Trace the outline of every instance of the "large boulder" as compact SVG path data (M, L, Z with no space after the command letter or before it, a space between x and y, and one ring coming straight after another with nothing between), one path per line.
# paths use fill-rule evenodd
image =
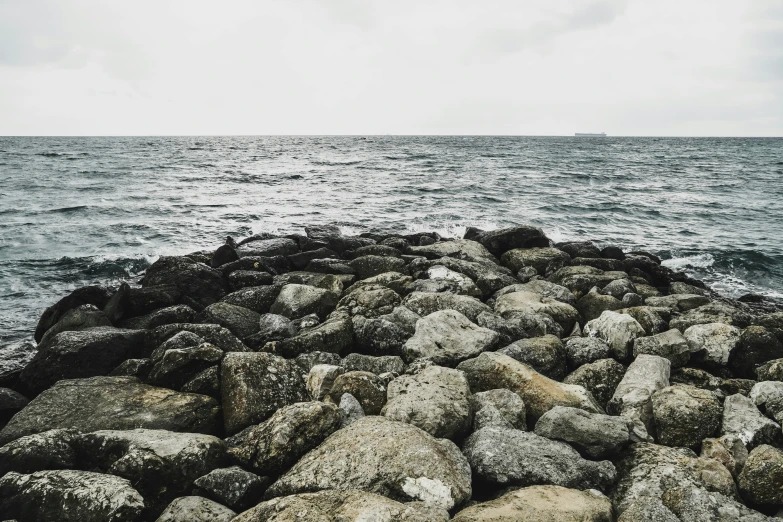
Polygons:
M489 252L496 256L500 256L511 249L542 247L549 246L550 241L546 236L541 228L524 225L517 226L489 231L481 231L477 229L470 229L466 231L465 238L480 242Z
M667 508L682 521L705 522L717 521L762 522L775 522L778 517L769 517L749 508L738 502L732 497L716 492L709 491L692 485L673 486L665 492L662 499Z
M766 504L779 505L783 504L783 451L777 448L763 444L752 449L738 478L738 484L742 495L745 500L756 504Z
M543 336L519 340L497 351L512 358L528 365L538 372L554 380L562 380L566 374L566 354L562 341L555 336L550 334Z
M453 257L462 260L482 263L497 263L497 261L491 253L481 244L474 241L463 239L437 242L429 245L410 247L409 253L413 255L420 255L430 259L436 259L444 257Z
M208 343L202 343L196 346L168 349L164 351L151 368L146 379L149 383L174 389L179 389L198 374L210 367L219 363L224 355L223 351Z
M369 318L375 318L392 312L401 302L400 296L393 290L384 286L376 285L369 285L360 287L344 296L338 303L337 308L346 310L352 316L360 315Z
M192 308L186 305L175 305L159 309L148 314L123 320L118 323L118 327L135 330L151 330L160 326L177 323L190 323L194 321L197 314Z
M40 342L47 331L58 322L69 311L83 305L93 305L102 310L112 296L112 291L106 287L98 286L86 286L75 290L70 294L45 310L40 318L35 331L34 338L36 342Z
M174 286L180 291L184 299L183 304L187 304L196 309L202 309L219 300L226 294L226 283L220 270L215 269L186 257L171 257L163 256L148 268L142 282L142 287L167 286Z
M496 299L501 296L510 293L523 291L535 293L547 297L552 298L567 304L574 306L577 301L575 297L569 289L543 279L537 279L521 284L515 284L507 286L496 292L493 297Z
M617 387L622 380L626 372L626 368L614 359L607 358L605 359L600 359L592 363L584 364L565 377L562 382L565 384L577 385L582 387L592 394L596 401L602 408L606 409L608 403L611 399Z
M773 442L779 434L781 429L780 425L763 415L756 406L753 400L739 393L725 397L721 428L721 435L732 435L737 437L750 449L762 444Z
M493 389L477 393L470 397L474 422L472 430L476 431L484 427L493 426L522 430L526 430L526 408L524 402L519 395L507 389Z
M749 313L743 309L723 301L714 301L714 302L689 310L673 318L670 322L670 328L676 328L683 332L693 325L715 323L722 323L731 325L739 328L743 328L749 325L751 321L751 317Z
M645 336L646 332L642 327L634 318L629 315L610 311L604 311L600 317L586 323L584 331L587 336L600 338L608 344L612 351L613 357L622 360L628 359L630 355L636 339Z
M221 299L221 302L249 309L257 313L262 314L268 313L271 307L274 303L282 288L282 285L275 285L248 287L230 293Z
M331 489L343 490L354 489L375 493L400 501L419 500L448 510L461 505L471 497L471 469L455 444L445 439L436 439L417 427L381 417L367 416L332 434L319 446L307 454L290 470L269 488L266 496L273 497Z
M129 481L115 476L85 471L65 470L41 471L28 475L11 472L0 478L0 511L4 518L13 518L23 522L132 522L137 520L144 507L144 500Z
M421 276L420 271L424 271L428 268L434 266L442 266L465 275L474 281L476 285L481 291L484 297L489 297L495 292L505 287L519 282L509 269L493 262L474 262L448 257L430 261L423 259L415 259L408 266L409 272L417 277Z
M380 274L390 272L403 272L405 268L405 261L397 257L373 255L365 255L353 259L348 265L355 270L357 278L360 280L379 275Z
M624 308L624 303L617 298L611 295L605 295L599 292L597 287L593 287L590 291L581 297L578 301L575 306L581 315L582 319L587 322L599 318L604 311L615 311ZM629 281L627 280L617 280L620 281Z
M614 521L612 505L609 499L595 490L583 491L551 485L537 485L513 490L496 499L470 506L456 514L452 522L610 522Z
M343 394L349 394L358 400L361 405L364 412L369 415L379 415L386 402L387 397L385 381L378 376L372 373L363 371L352 371L341 374L336 377L332 386L328 394L327 399L335 404L340 404Z
M268 419L260 424L250 427L227 439L229 457L238 464L262 474L277 475L287 470L303 455L320 444L325 439L340 427L341 415L337 406L320 402L302 402L280 408Z
M280 408L287 405L307 401L309 397L300 369L294 362L268 353L229 353L223 358L220 375L223 412L226 431L231 435L248 426L264 421Z
M297 319L315 313L323 320L337 306L338 296L328 290L307 285L295 284L286 284L281 290L269 311L273 313L285 316L291 319Z
M576 369L586 364L592 363L598 360L610 357L610 348L606 342L596 337L571 337L566 342L564 346L568 367L572 369Z
M197 316L197 321L201 323L216 324L226 328L239 338L243 340L259 332L260 328L260 314L250 309L224 302L219 302L208 306Z
M528 366L502 354L487 352L475 358L462 362L457 368L465 373L473 393L500 388L506 388L518 394L523 400L526 406L528 416L537 419L547 411L556 406L568 406L583 409L589 412L602 413L603 411L589 392L580 386L563 384L545 377Z
M668 359L671 363L672 368L676 368L684 365L690 360L690 348L688 343L678 329L672 329L665 332L651 336L641 337L635 339L633 346L633 355L636 357L641 354L655 355Z
M178 498L171 502L155 522L229 522L235 518L236 513L230 509L218 503L199 496L187 496Z
M686 329L683 334L694 359L714 368L725 367L728 363L732 352L739 344L741 332L738 328L722 323L706 323L692 326Z
M543 296L537 293L528 291L519 291L502 295L495 302L494 311L504 317L510 317L517 314L543 313L550 316L568 333L581 318L577 310L572 306L552 298Z
M229 330L221 326L214 324L198 324L176 323L158 327L148 332L145 341L145 353L150 353L159 348L162 344L181 332L188 332L197 336L203 341L205 341L219 348L225 352L246 352L250 349L244 344Z
M623 378L607 406L607 410L610 414L623 416L635 421L635 435L644 441L654 430L654 421L652 405L652 396L655 392L668 386L671 368L671 364L668 359L652 355L640 355L629 365Z
M556 406L544 414L537 422L535 428L535 434L554 440L559 440L567 442L591 458L604 458L617 453L630 442L630 421L621 417L590 413L580 409L567 407Z
M529 486L541 484L548 484L579 489L604 489L611 485L615 478L615 468L609 461L595 462L583 459L578 452L566 443L550 440L530 432L498 427L486 427L475 432L464 442L463 451L474 473L483 482L497 486Z
M751 326L742 331L739 343L730 353L729 366L736 376L751 379L756 378L756 369L760 366L769 361L783 357L783 345L772 332L761 326Z
M312 493L306 493L271 499L239 515L232 522L377 522L447 522L450 516L445 509L418 502L401 503L379 495L358 490L325 490Z
M353 323L350 317L338 312L332 314L326 321L313 327L303 329L296 335L278 342L279 353L286 357L295 357L301 354L317 351L338 354L345 353L353 346Z
M77 445L80 435L78 431L69 429L56 429L22 437L0 447L0 477L11 471L23 473L57 469L66 469L75 467L77 460Z
M695 448L699 446L703 439L714 436L721 424L722 407L715 395L711 392L687 385L672 385L657 391L652 396L652 408L658 443L662 445Z
M242 511L256 505L261 501L263 493L270 482L268 477L256 475L237 466L232 466L225 468L217 468L202 476L194 481L194 494L211 499L237 511Z
M177 392L142 384L134 377L95 377L91 378L61 381L39 395L12 419L0 433L0 445L24 436L58 428L74 428L82 431L111 430L123 430L137 428L160 429L174 431L212 434L216 432L220 408L216 400L203 395Z
M98 327L112 326L112 322L103 311L93 305L85 304L67 311L59 321L46 331L39 344L56 335L61 332L70 331L80 331Z
M252 241L243 240L237 250L241 257L250 257L248 256L261 257L286 256L293 255L299 252L299 247L295 240L288 238L280 238L258 239L248 238Z
M6 344L0 345L0 386L6 386L13 385L17 380L22 371L37 354L36 345L28 341L19 341Z
M116 329L112 327L100 327L82 331L66 331L48 338L39 345L37 354L21 373L20 382L23 389L34 396L61 380L107 375L123 361L140 356L143 349L145 333L141 331Z
M532 267L541 275L554 271L568 264L570 260L570 256L566 253L556 248L544 247L537 248L525 248L509 250L502 255L500 259L502 264L510 269L515 273L526 267Z
M423 317L439 311L448 310L454 310L461 313L471 321L475 323L482 312L491 312L489 307L477 299L472 297L450 293L440 293L412 292L403 301L403 306Z
M437 364L451 366L495 347L499 336L496 332L476 325L465 316L456 310L440 310L432 313L421 319L416 323L415 334L404 345L402 354L407 363L419 358L426 358Z
M470 389L467 380L461 371L437 366L430 366L415 375L404 375L393 380L388 387L386 404L380 414L390 419L413 424L436 437L453 439L464 434L469 430L471 423Z

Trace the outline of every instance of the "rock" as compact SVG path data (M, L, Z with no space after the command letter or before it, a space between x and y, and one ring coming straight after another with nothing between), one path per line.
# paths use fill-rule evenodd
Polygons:
M601 251L590 241L570 241L568 242L561 242L556 244L557 247L567 253L572 257L593 258L597 258L601 257Z
M730 473L716 460L704 458L697 458L692 451L641 442L630 445L624 452L622 458L616 462L617 472L617 480L610 495L617 512L622 513L634 503L644 499L661 499L667 490L675 486L692 486L705 489L731 497L736 496L736 488Z
M232 291L236 291L245 288L257 287L267 285L271 285L273 282L273 277L271 273L251 270L234 270L228 276L228 283Z
M189 331L182 331L175 334L161 343L158 347L154 349L150 355L150 359L152 363L159 361L168 350L181 350L186 348L198 346L204 342L202 338L194 333Z
M448 510L461 505L471 497L471 469L455 444L445 439L436 439L413 425L389 420L384 417L364 417L333 434L314 450L305 455L293 468L281 477L267 490L267 497L273 497L332 489L342 490L355 489L379 494L400 501L419 500Z
M296 332L291 320L281 315L266 313L259 316L259 330L255 335L259 342L277 341L294 336Z
M369 318L375 318L392 312L402 302L400 297L393 289L378 285L369 285L360 287L344 296L338 303L337 308L345 310L352 316L359 315Z
M625 308L632 307L641 307L644 303L644 298L640 295L636 293L626 293L622 298L621 302Z
M773 381L763 381L754 384L748 396L754 403L757 407L771 415L769 406L783 401L783 382Z
M655 297L649 297L644 301L648 306L668 308L674 311L678 311L683 312L697 308L708 304L712 301L709 298L702 295L692 294L670 294L670 295Z
M582 387L592 394L597 403L603 408L606 409L608 403L614 394L617 387L624 377L626 370L624 366L613 359L601 359L592 363L584 364L565 377L562 382L565 384L577 385Z
M725 397L721 430L721 434L737 436L750 449L762 444L766 444L774 441L781 429L780 425L766 417L761 413L751 399L740 394L736 394Z
M459 272L450 269L442 265L432 265L427 269L426 274L427 279L418 280L414 283L438 283L443 284L451 289L454 293L476 297L480 298L483 294L482 290L467 276Z
M566 331L570 331L580 319L578 311L572 306L552 298L542 296L532 292L523 291L514 292L500 296L495 303L494 311L504 317L509 317L517 314L538 313L549 315Z
M183 303L200 310L219 300L226 294L226 286L221 272L202 263L196 262L186 257L172 257L162 256L148 268L141 285L146 288L166 285L175 286L188 301Z
M631 350L636 339L645 335L645 331L638 322L629 315L619 313L611 311L607 311L602 313L599 318L588 322L585 326L585 333L587 336L600 338L608 344L612 351L613 357L623 360L627 359L631 354Z
M567 340L564 347L567 363L569 368L574 369L581 367L582 365L592 363L600 359L607 359L610 355L610 348L604 341L596 337L572 337Z
M363 256L394 257L399 258L403 255L401 249L396 248L393 246L385 244L373 244L371 245L363 246L351 251L344 252L344 257L347 259L356 259ZM406 242L406 248L408 246Z
M473 393L500 388L506 388L518 394L524 401L528 415L536 419L555 406L569 406L600 414L602 410L590 393L580 386L558 383L538 373L528 366L502 354L486 352L475 358L463 362L457 368L465 373Z
M274 303L270 308L270 312L288 317L294 319L303 317L312 313L316 313L321 319L325 319L328 314L334 309L337 304L337 296L329 291L311 286L295 284L288 284L283 287Z
M45 310L40 318L35 331L34 338L37 343L42 341L43 335L65 315L69 311L83 305L92 305L102 310L112 295L111 290L105 287L99 286L86 286L73 291L73 292Z
M578 450L592 458L603 458L616 454L630 442L629 434L632 424L628 420L621 417L590 413L580 409L567 407L556 406L544 414L537 422L535 428L535 433L540 436L569 443Z
M208 368L200 372L193 377L181 387L180 391L190 393L201 394L220 399L219 366L215 365Z
M675 486L667 490L663 496L663 502L680 520L698 522L726 521L753 522L766 522L774 520L748 508L725 495L689 485L684 486Z
M749 314L743 310L727 303L718 301L713 302L688 311L681 314L670 321L670 328L676 328L683 332L688 328L696 324L723 323L742 328L749 325L751 318Z
M221 364L221 388L223 411L226 433L233 434L246 427L267 419L280 408L294 403L307 401L309 397L299 368L294 362L266 353L227 353Z
M358 400L354 396L349 393L344 393L340 400L339 407L341 411L341 429L351 424L357 420L365 416L364 410Z
M302 369L303 375L308 373L314 366L323 364L326 365L339 366L341 361L339 355L333 353L316 351L299 354L295 360L296 364Z
M624 376L607 406L607 410L610 414L623 416L632 420L636 421L635 436L644 441L650 433L654 433L652 398L653 393L668 386L669 382L671 364L669 360L658 356L641 354L628 367Z
M388 272L403 272L405 268L405 262L401 259L397 257L385 257L377 255L365 255L353 259L348 265L354 269L357 277L360 280L375 276Z
M507 389L493 389L471 395L470 401L474 414L473 423L473 432L485 427L493 426L521 430L526 430L526 408L523 400L515 393Z
M11 471L22 473L30 473L38 471L69 468L75 467L77 460L77 449L76 444L79 438L79 431L67 429L56 429L19 438L0 447L0 477Z
M725 435L718 438L709 438L702 440L700 457L711 458L719 462L736 478L744 466L748 456L748 451L743 441L734 435Z
M41 343L38 348L38 352L21 373L20 386L34 396L60 380L106 375L124 360L138 356L142 350L145 332L119 329L111 327L100 327L82 331L65 331Z
M28 341L20 341L0 346L0 386L7 386L15 384L19 375L25 367L37 354L36 346L32 343Z
M752 379L756 376L756 369L760 366L769 361L783 357L783 344L766 328L759 326L751 326L742 331L739 344L730 352L729 367L737 377Z
M783 358L781 359L774 359L756 368L756 373L758 381L783 381Z
M566 374L566 351L561 341L553 335L546 336L520 340L504 348L497 351L529 366L546 377L556 380L562 380Z
M435 437L453 439L461 436L468 432L472 422L469 385L461 371L437 366L431 366L415 375L404 375L395 379L389 384L387 394L388 399L380 414L392 420L413 424Z
M477 287L481 290L484 297L489 297L495 292L506 286L515 284L519 282L508 268L496 264L494 260L490 262L473 262L451 258L443 258L433 261L428 261L420 258L409 263L408 268L410 273L417 277L421 275L419 272L435 265L444 266L449 269L467 276L474 281Z
M430 245L410 247L409 253L413 255L420 255L430 259L436 259L446 257L453 257L462 260L480 263L497 263L494 257L484 246L477 242L469 240L459 240L437 242Z
M610 522L614 521L611 502L605 496L594 490L582 491L551 485L533 486L514 490L496 499L471 506L457 513L451 522L515 522L519 521L532 522ZM673 522L679 522L676 518ZM657 522L669 522L661 520Z
M450 310L456 311L468 318L471 322L476 323L479 313L486 312L491 312L490 308L477 299L467 296L448 293L433 293L413 292L406 297L403 301L403 306L415 313L423 317L439 311Z
M659 443L664 445L695 448L699 446L703 439L714 436L720 426L722 411L722 406L713 393L690 386L684 385L672 385L657 391L652 396L652 406L654 422Z
M273 275L273 281L275 275L287 272L290 268L290 264L288 260L285 256L244 256L238 260L225 264L220 269L224 277L227 278L235 271L248 271L265 272Z
M170 505L168 505L156 522L228 522L232 520L236 517L236 513L230 509L220 504L199 496L186 496L175 499Z
M722 323L709 323L691 326L684 331L684 336L695 360L714 368L724 367L728 364L730 355L739 343L741 332L738 328Z
M591 288L595 286L601 289L610 283L618 279L628 278L626 272L605 271L589 266L566 266L556 271L548 277L549 281L567 288L578 298L588 292Z
M602 293L608 296L611 296L621 301L625 295L631 293L635 295L637 291L635 286L629 279L617 279L604 286Z
M606 295L599 293L598 288L594 286L590 291L581 297L576 304L576 308L580 314L584 321L589 321L599 318L604 311L615 311L625 307L622 301L610 295ZM620 281L629 281L627 280L617 280Z
M43 336L39 344L43 343L47 340L61 332L70 331L83 331L91 328L111 326L113 325L105 313L93 305L89 304L85 304L69 310L65 312L60 320L49 328Z
M688 342L679 331L674 328L663 333L651 336L637 338L634 342L633 349L634 358L641 354L654 355L668 359L671 363L672 369L685 365L690 358L690 350Z
M754 448L749 454L745 464L738 478L738 485L743 498L747 501L756 504L783 504L783 451L777 448L763 444Z
M152 360L148 358L141 359L128 359L124 361L108 374L111 376L120 376L135 377L142 381L146 380L153 366Z
M144 500L128 481L114 476L91 472L70 470L56 470L54 471L41 471L28 475L11 472L0 478L0 510L5 518L15 518L22 522L28 521L45 522L131 522L136 520L144 507Z
M348 351L353 343L353 324L351 318L343 314L335 313L323 323L310 329L301 332L297 335L279 342L279 350L283 356L291 358L310 351L320 351L338 354Z
M328 399L335 404L340 404L341 398L343 394L348 393L355 397L360 403L364 412L369 415L379 415L387 399L387 390L382 380L376 375L368 372L360 371L350 371L342 374L336 377L333 385L328 395Z
M236 245L227 243L220 246L214 253L210 261L210 266L213 268L218 268L228 263L238 260L239 256L236 250Z
M215 433L220 408L215 400L206 396L176 392L139 383L137 379L129 377L95 377L91 378L60 381L34 399L8 423L0 433L0 445L21 437L53 429L71 427L85 432L106 429L120 430L137 428L160 429L198 433Z
M379 375L383 373L392 372L399 374L404 373L405 366L401 358L397 356L381 356L377 357L355 353L346 356L339 364L347 371L365 371Z
M247 257L251 256L260 257L287 256L299 253L299 246L294 240L287 238L271 238L267 239L255 240L243 243L239 247L238 251L242 257Z
M177 323L190 323L194 321L196 313L192 308L186 305L173 305L173 306L162 308L145 315L120 321L119 326L122 328L136 330L151 330L159 326Z
M475 237L465 239L473 239L481 243L492 255L499 256L510 250L515 249L541 247L549 246L550 242L541 229L537 227L521 225L507 228L483 232L485 231L478 232Z
M461 313L454 310L443 310L431 313L417 322L415 334L403 345L403 358L409 363L418 358L427 358L438 364L446 366L453 366L464 360L477 355L484 351L494 348L499 337L497 333L491 330L477 326Z
M0 388L0 426L4 426L11 417L27 405L29 401L25 396L9 388Z
M306 493L277 498L262 503L237 517L233 522L275 522L279 521L314 522L334 521L345 522L447 522L449 518L448 512L444 509L428 505L420 502L400 503L382 496L357 490L340 491L336 490L326 490L313 493Z
M260 328L260 315L252 310L242 307L223 302L219 302L206 307L197 317L197 321L201 323L212 324L216 324L225 327L240 339L244 339L258 332Z
M644 330L646 335L653 335L661 333L668 330L668 321L661 316L662 310L656 309L646 306L630 306L616 311L619 313L629 315L637 321Z
M271 307L282 289L282 285L271 285L269 286L260 286L241 289L228 294L220 301L222 302L249 309L257 313L262 314L268 313Z
M505 252L500 259L502 264L510 269L515 273L525 267L534 267L540 276L554 271L568 264L570 260L570 256L564 252L555 248L544 247L540 248L515 249Z
M369 286L380 286L388 288L400 295L407 293L406 290L413 280L410 276L397 272L386 272L357 282L353 284L345 290L343 294L347 295L361 288Z
M606 489L615 479L615 467L608 461L596 462L585 460L575 450L565 443L550 440L530 432L496 427L486 427L475 432L464 442L463 451L475 475L484 482L499 486L528 486L540 484L548 484L579 489Z
M123 321L150 314L160 309L177 305L182 299L182 292L174 285L163 285L144 288L127 288L126 294L122 308L122 312Z
M345 369L339 366L324 364L317 364L311 368L305 379L307 388L312 399L318 401L323 400L331 390L337 377L345 372Z
M210 324L185 324L177 323L159 327L147 333L145 341L145 350L147 353L151 352L180 332L190 332L202 339L195 344L205 341L219 348L225 352L246 352L250 349L238 339L227 329L218 325Z
M264 492L269 483L269 479L244 470L236 465L231 467L215 469L194 481L194 485L199 496L203 496L221 503L233 510L238 511L246 510L260 502Z
M180 349L170 349L165 351L162 356L152 367L147 379L149 383L174 389L179 389L197 374L220 362L224 355L223 351L208 343L203 343L199 345Z
M121 431L113 430L98 431L81 435L79 442L81 463L89 469L97 469L129 480L144 498L148 514L158 513L175 497L189 491L193 480L224 463L225 455L225 446L222 440L214 436L192 433L177 433L163 430L134 429Z
M280 408L265 422L248 428L225 440L229 448L228 453L231 459L242 466L266 475L277 475L287 470L306 453L316 447L341 426L341 413L337 406L320 402L302 402Z
M355 348L360 351L376 355L397 355L402 353L402 347L413 332L408 332L406 328L383 317L379 318L369 319L362 316L352 318L352 325L354 334Z
M570 290L564 287L542 279L536 279L523 284L515 284L507 286L496 292L493 297L496 299L505 294L522 291L535 293L544 297L548 297L573 306L576 304L577 300Z

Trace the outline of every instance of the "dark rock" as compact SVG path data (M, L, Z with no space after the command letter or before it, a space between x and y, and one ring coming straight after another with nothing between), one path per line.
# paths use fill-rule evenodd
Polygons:
M269 239L262 239L246 242L240 245L238 250L241 257L263 257L286 256L294 255L299 252L299 246L294 240L286 238L271 238Z
M566 351L561 341L553 335L519 340L508 346L496 351L528 365L541 374L555 380L562 380L566 374Z
M32 342L26 341L18 341L0 346L0 386L7 386L15 384L21 372L37 354L36 346Z
M232 291L237 291L244 288L271 285L273 282L273 277L269 272L242 270L237 270L232 272L228 277L228 282Z
M368 319L362 316L357 316L352 319L352 325L356 350L369 354L381 356L402 354L402 348L405 343L413 334L403 326L384 317Z
M377 357L353 353L346 356L339 364L347 371L365 371L378 375L389 372L400 374L404 372L405 366L401 358L397 356L381 356Z
M485 232L481 231L474 234L470 234L466 232L465 239L470 239L480 242L492 254L499 257L507 251L514 249L541 247L546 247L550 246L550 241L545 235L541 228L523 225Z
M28 404L29 400L21 394L9 388L0 388L0 426L4 426L12 416Z
M288 259L293 267L302 270L314 259L333 259L338 258L338 254L332 250L324 247L306 251L287 256Z
M767 445L760 445L752 450L749 454L746 462L738 478L740 491L744 499L755 504L771 504L778 505L783 504L783 450Z
M601 252L591 241L573 241L569 242L564 242L556 243L555 246L559 249L567 253L570 257L575 258L579 257L586 258L595 258L602 257Z
M296 336L279 341L279 351L285 357L291 358L310 351L322 351L338 354L346 352L353 344L352 323L351 319L345 315L335 314L323 323L300 333Z
M186 297L190 299L196 306L203 308L221 299L226 293L226 286L221 272L204 264L196 262L186 257L169 257L163 256L149 267L142 282L144 288L165 285L174 285Z
M617 298L611 295L606 295L599 293L597 287L595 287L579 299L575 306L579 312L584 321L590 321L599 317L606 310L615 311L624 307L624 304Z
M676 328L682 332L688 328L696 324L721 323L728 324L739 328L743 328L749 325L751 321L751 317L748 312L736 306L723 302L716 301L709 304L690 310L675 317L670 322L670 328Z
M401 259L397 257L382 257L378 255L366 255L355 258L348 264L355 272L358 279L364 279L388 272L402 272L405 268L405 262Z
M38 322L34 336L35 342L40 342L47 330L57 323L69 310L76 308L82 305L93 305L100 309L104 307L112 295L112 291L106 287L98 286L87 286L75 290L70 294L45 310Z
M605 409L609 401L612 397L617 387L622 380L626 370L624 366L613 359L606 358L582 365L564 378L562 383L577 385L582 387L592 394L598 404Z
M385 385L377 375L368 372L360 371L350 371L337 376L331 389L328 395L328 399L335 404L340 404L340 400L343 394L348 393L355 397L361 404L364 412L369 415L378 415L386 402L387 396L387 391Z
M127 297L127 303L125 311L123 315L123 320L126 321L132 318L148 315L160 309L170 307L179 304L182 297L182 292L174 285L163 285L144 288L130 288Z
M739 343L731 352L729 359L729 367L737 377L743 377L751 379L756 378L756 369L760 366L769 361L783 357L783 344L766 328L759 326L750 326L742 332Z
M355 277L355 269L350 266L347 262L337 259L326 258L328 259L312 259L305 268L306 271L328 275L351 275Z
M199 496L186 496L177 498L168 505L156 522L228 522L235 519L237 513L220 504Z
M477 242L463 239L463 240L442 241L410 248L409 253L413 255L419 255L431 259L437 259L447 257L451 257L466 261L481 263L491 263L496 264L497 260L484 246Z
M211 259L210 264L211 268L218 268L228 263L238 260L239 256L234 246L228 244L224 244L215 251Z
M159 327L147 332L145 343L145 351L150 353L172 337L181 332L189 332L195 335L226 352L242 352L250 350L227 329L221 326L212 324L199 324L177 323Z
M240 339L244 339L258 332L260 327L260 315L252 310L242 307L223 302L218 302L207 307L197 316L196 320L201 323L212 324L216 324L225 327Z
M56 429L37 434L25 436L0 447L0 477L11 471L22 473L29 473L46 470L74 468L77 462L77 444L80 435L78 431L67 429Z
M470 398L471 407L474 413L473 424L473 431L477 431L482 428L492 426L522 430L526 430L526 406L519 395L507 389L493 389L474 394Z
M198 495L217 501L236 511L243 511L259 503L262 499L263 494L270 482L269 478L265 476L260 476L244 470L236 465L231 467L215 469L194 481Z
M315 365L328 365L339 366L340 362L340 358L338 354L328 352L312 351L313 352L302 353L296 357L295 362L301 369L303 374L308 373Z
M568 254L558 249L554 248L545 247L541 248L518 249L510 250L503 254L501 258L501 263L515 273L525 267L531 267L535 268L538 274L543 275L553 272L569 264L570 258Z
M282 285L275 284L270 286L262 286L246 288L230 293L223 298L221 302L243 307L254 311L260 314L268 313L280 292Z
M119 364L109 375L112 376L120 376L135 377L143 381L146 380L153 365L152 359L147 358L140 359L128 359Z
M610 355L610 347L602 340L595 337L571 337L566 342L564 348L567 362L569 369L575 369L587 364L594 362L600 359L607 359Z
M288 317L292 319L300 318L315 312L322 320L335 308L338 299L336 295L326 290L307 285L293 284L287 284L281 290L274 303L270 308L270 312Z
M590 413L580 409L556 406L544 414L537 422L535 428L535 433L548 439L564 441L572 445L578 450L592 458L599 458L606 457L616 454L630 442L630 430L632 426L631 422L621 417Z
M681 520L693 521L734 520L744 522L770 522L774 520L735 501L733 497L690 485L676 485L665 492L662 499L667 508Z
M219 366L211 366L195 375L180 388L182 392L206 395L220 400L220 391Z
M118 324L121 328L137 330L150 330L163 325L178 323L189 323L194 321L196 313L193 309L186 305L176 305L156 310L146 315L123 320Z
M165 351L160 359L156 361L148 376L148 381L152 384L178 390L187 382L200 372L220 362L224 354L222 350L208 343L202 344L179 349L169 349Z
M690 386L684 385L673 385L657 391L652 395L652 408L658 443L669 446L686 447L694 448L699 446L703 439L714 436L720 426L722 411L722 406L713 393Z
M111 322L104 312L92 305L87 304L76 307L64 313L61 319L46 331L39 344L42 344L56 335L61 332L70 331L81 331L98 327L112 326Z
M287 272L290 268L290 264L287 257L281 256L264 257L262 256L246 256L236 261L223 265L220 269L224 277L228 278L233 272L242 270L247 271L265 272L275 276Z
M608 259L612 259L621 260L625 258L625 255L620 247L612 246L610 245L602 249L600 252L601 257Z
M404 299L402 305L417 314L423 317L438 311L447 310L454 310L467 317L470 321L475 323L479 314L483 312L491 312L490 308L479 300L472 297L448 293L433 293L413 292Z

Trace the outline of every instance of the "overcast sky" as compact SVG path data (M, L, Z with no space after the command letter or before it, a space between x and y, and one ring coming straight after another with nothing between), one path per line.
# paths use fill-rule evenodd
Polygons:
M0 0L0 135L297 134L499 134L554 135L605 131L612 135L783 135L783 0L236 0L212 1Z

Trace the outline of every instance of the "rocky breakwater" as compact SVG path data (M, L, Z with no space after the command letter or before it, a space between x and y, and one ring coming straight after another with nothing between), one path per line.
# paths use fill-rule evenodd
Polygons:
M94 286L76 290L44 311L34 335L38 346L17 344L0 348L0 517L21 522L74 521L400 522L571 521L770 521L783 505L783 313L769 303L724 300L699 282L665 268L655 255L580 242L553 244L539 228L524 226L492 231L469 229L463 239L445 239L434 233L342 235L337 227L313 226L303 235L258 235L185 256L159 258L140 282L109 288Z

